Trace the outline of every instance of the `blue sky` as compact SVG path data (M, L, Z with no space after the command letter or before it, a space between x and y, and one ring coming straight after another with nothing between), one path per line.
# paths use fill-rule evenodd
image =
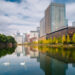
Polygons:
M0 0L0 33L9 34L7 35L12 34L13 34L17 32L18 31L22 32L20 33L25 33L30 31L31 30L35 30L37 26L40 26L40 21L43 16L44 16L44 12L46 8L47 8L51 1L51 0ZM75 0L52 0L53 1L59 3L65 3L66 5L66 12L67 16L66 14L68 21L69 19L69 25L71 25L74 20L75 22L75 10L74 12L75 6Z

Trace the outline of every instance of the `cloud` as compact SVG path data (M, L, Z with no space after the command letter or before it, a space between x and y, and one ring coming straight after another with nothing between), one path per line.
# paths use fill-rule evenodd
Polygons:
M9 34L12 30L13 34L15 32L13 30L17 31L18 30L22 32L23 33L27 31L30 31L32 28L32 30L38 26L39 26L39 22L40 20L44 15L44 11L48 5L49 4L49 0L43 0L45 1L41 0L22 0L21 3L12 2L3 0L1 0L0 3L0 30L1 28L0 32L4 32L3 33L7 31L8 31L10 32L6 32ZM11 30L10 28L11 26ZM7 28L4 28L5 27Z
M75 7L75 3L70 3L66 4L66 15L69 21L69 25L72 25L72 22L75 21L75 9L74 11Z
M40 21L43 16L44 16L44 12L46 8L47 8L51 1L49 0L22 0L18 3L19 2L14 2L2 0L0 0L0 33L11 34L16 32L19 31L22 33L29 32L31 30L37 29L36 28L36 27L41 25L39 25L40 23ZM75 3L69 3L71 4L67 3L66 7L67 13L67 17L69 20L69 22L71 22L75 20L74 16L75 10L74 12Z

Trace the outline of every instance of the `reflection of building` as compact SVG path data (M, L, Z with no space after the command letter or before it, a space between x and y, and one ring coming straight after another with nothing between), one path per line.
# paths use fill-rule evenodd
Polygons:
M30 53L30 57L33 58L37 58L39 54L39 52L37 51L32 51L31 49Z
M15 52L17 55L18 56L25 56L26 54L25 47L23 46L18 46L15 51Z
M15 41L16 39L17 44L22 44L23 43L23 39L22 35L19 34L21 33L17 33L15 36Z
M20 56L22 52L22 46L18 46L15 51L15 53L18 55L16 56Z
M40 65L41 69L45 72L45 75L66 75L66 71L68 67L69 66L65 63L58 60L52 58L46 55L47 54L40 53Z

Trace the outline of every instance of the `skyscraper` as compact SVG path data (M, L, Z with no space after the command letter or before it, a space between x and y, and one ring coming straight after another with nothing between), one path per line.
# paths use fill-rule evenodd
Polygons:
M72 26L75 27L75 22L74 23L73 21Z
M46 21L45 23L46 27L45 25L46 30L46 34L59 30L64 28L67 27L66 21L66 17L65 6L64 4L52 3L48 6L48 7L45 12L45 21Z
M44 36L45 34L45 18L42 18L41 22L40 20L40 37Z

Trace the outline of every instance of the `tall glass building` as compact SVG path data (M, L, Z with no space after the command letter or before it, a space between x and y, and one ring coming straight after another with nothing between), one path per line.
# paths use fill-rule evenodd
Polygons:
M46 10L45 13L45 19L46 23L45 24L46 30L46 34L49 33L62 29L68 26L67 22L66 17L65 5L63 4L53 3L52 2Z
M62 4L51 3L50 8L51 6L51 11L50 9L51 15L51 32L53 32L66 27L67 26L66 21L66 15L65 10L65 6L66 5Z

